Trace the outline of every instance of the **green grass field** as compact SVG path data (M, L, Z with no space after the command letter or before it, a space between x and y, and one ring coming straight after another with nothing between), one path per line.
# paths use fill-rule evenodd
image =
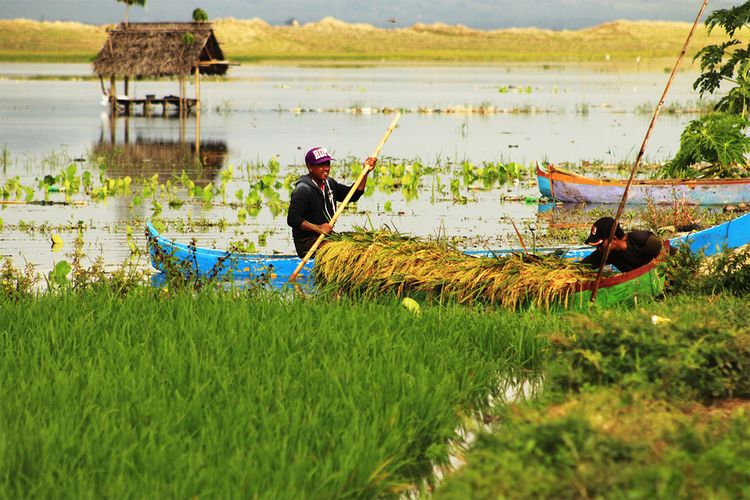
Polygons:
M179 280L162 289L139 285L136 277L82 269L74 258L71 281L53 271L50 291L34 293L30 271L22 274L6 261L0 273L0 497L166 497L391 497L431 492L446 498L672 497L744 497L749 493L750 319L747 315L748 251L723 253L712 265L695 259L677 264L689 280L685 293L643 303L634 309L593 309L584 313L505 312L489 308L425 304L417 314L390 300L351 301L318 297L302 299L255 289L234 290L211 286L199 292ZM440 482L434 467L447 465L451 457L463 458L466 465ZM526 398L506 400L508 381L532 383ZM478 440L466 451L465 430L477 431Z
M411 61L492 63L501 62L601 62L626 64L641 67L670 65L680 51L690 27L688 23L616 21L580 30L555 31L530 28L485 31L441 24L427 25L418 24L405 28L383 29L364 24L348 24L329 17L300 27L272 26L259 19L239 20L230 18L216 20L213 25L228 59L243 62L354 62L358 61L387 62ZM29 61L84 62L92 59L106 40L105 26L95 26L76 23L40 22L25 20L0 20L0 61ZM706 43L717 43L724 38L719 29L708 38L705 28L700 26L688 51L693 54Z
M169 294L145 289L121 298L107 291L45 295L16 302L0 297L0 497L102 497L313 497L324 498L392 496L428 478L434 464L444 463L459 425L484 407L506 379L521 376L540 362L544 340L533 334L543 328L543 318L479 312L463 308L428 308L420 318L397 305L357 304L292 301L276 298L235 297L230 293Z

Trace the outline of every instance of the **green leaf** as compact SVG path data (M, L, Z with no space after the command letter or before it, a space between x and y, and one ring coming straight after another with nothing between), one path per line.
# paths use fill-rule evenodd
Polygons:
M750 122L742 116L726 113L714 112L690 122L680 136L680 148L674 158L659 171L658 175L663 178L720 178L743 177L750 175L746 156L750 151L750 140L744 132Z
M72 268L70 264L67 261L64 260L57 262L54 268L50 273L49 278L50 278L50 282L62 287L66 286L68 284L68 280L67 276L70 272Z

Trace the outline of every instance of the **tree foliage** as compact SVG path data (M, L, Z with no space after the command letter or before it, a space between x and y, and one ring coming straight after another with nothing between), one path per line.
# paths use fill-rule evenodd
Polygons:
M194 9L194 10L192 14L192 18L194 22L207 22L208 20L208 15L203 9L199 8Z
M142 7L146 6L145 5L147 0L115 0L118 2L126 4L124 23L126 26L128 23L128 14L130 6L135 5Z
M670 178L712 178L745 177L749 176L747 155L750 151L750 139L744 134L749 123L747 119L750 102L750 43L745 47L739 37L739 32L750 25L750 0L740 5L726 9L718 9L708 16L705 23L710 34L717 27L724 30L728 39L720 43L706 46L696 54L695 59L700 59L701 74L694 82L693 88L699 91L701 96L717 92L724 83L732 86L715 106L714 112L690 122L681 135L680 148L675 157L660 170L658 176Z
M694 83L694 89L699 90L701 95L715 93L725 81L735 85L717 104L715 110L746 115L748 110L750 91L750 44L744 48L741 41L736 36L741 29L750 26L750 0L743 4L727 9L716 10L707 18L705 24L710 32L717 27L721 27L726 33L729 39L719 44L707 45L696 54L695 59L700 58L701 74Z
M662 168L658 175L665 178L720 178L747 177L750 173L746 156L750 151L750 140L744 132L750 122L747 118L740 115L718 112L712 112L689 123L680 136L680 147L675 157Z

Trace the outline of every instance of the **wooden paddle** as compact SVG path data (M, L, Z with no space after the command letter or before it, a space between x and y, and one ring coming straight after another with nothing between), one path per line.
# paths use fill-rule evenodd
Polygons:
M369 172L369 168L364 166L359 176L352 186L344 199L338 206L336 211L328 223L332 227L347 205L357 189L360 183ZM320 234L312 246L296 268L289 278L288 282L294 282L299 273L326 236L326 234ZM375 158L379 155L382 148L394 129L400 117L400 113L397 113L380 142L370 157Z

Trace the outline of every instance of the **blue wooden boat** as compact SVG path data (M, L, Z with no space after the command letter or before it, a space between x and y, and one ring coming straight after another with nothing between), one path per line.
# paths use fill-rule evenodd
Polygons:
M708 205L718 205L737 204L741 202L750 202L750 178L740 179L700 179L690 180L674 179L652 180L634 180L628 194L628 204L645 204L649 202L657 204L671 204L676 200L684 199L693 204ZM550 165L545 170L537 166L538 187L542 195L552 200L575 203L619 203L627 184L625 179L598 179L584 176Z
M153 267L163 272L165 259L198 276L225 275L230 274L237 279L250 279L259 278L268 279L273 285L280 285L286 282L301 260L295 255L244 254L198 247L193 245L176 242L163 236L148 221L146 234ZM725 247L737 248L750 243L750 213L725 223L703 230L679 236L669 240L672 247L688 244L691 250L697 252L702 250L707 255L714 255ZM592 248L587 246L558 249L550 248L537 250L541 253L556 251L566 258L574 260L582 259L592 252ZM467 255L482 256L501 255L515 250L505 250L491 251L467 251ZM312 259L303 268L298 277L298 281L305 283L313 266Z
M226 276L230 274L238 279L267 279L274 285L281 285L286 282L302 259L294 255L246 254L199 247L174 241L161 235L149 220L147 224L146 234L152 267L164 272L168 262L187 272L197 276ZM296 279L304 284L313 266L312 259L303 268Z

